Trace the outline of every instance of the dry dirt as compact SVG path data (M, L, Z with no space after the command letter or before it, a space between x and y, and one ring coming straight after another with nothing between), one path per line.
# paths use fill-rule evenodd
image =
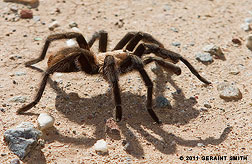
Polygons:
M41 0L39 6L31 9L34 16L39 16L40 21L29 19L11 20L15 15L10 9L14 4L19 10L29 8L21 4L0 2L0 60L0 86L1 106L6 112L0 112L1 147L0 163L9 163L12 159L17 158L8 148L2 140L4 131L15 126L24 121L28 121L36 124L36 119L39 113L46 112L50 113L56 120L55 126L44 132L45 147L39 146L27 156L23 163L184 163L252 163L252 140L251 136L252 128L251 118L252 88L252 52L245 47L245 39L249 33L242 30L240 26L246 17L252 17L249 13L252 9L250 0L173 0L169 1L161 0L131 0L124 1L114 0L102 1L58 0L53 2L48 0ZM10 102L9 99L15 96L23 96L27 98L26 103L32 101L41 79L42 73L38 70L25 67L23 63L32 59L39 55L45 40L48 35L61 32L71 31L69 25L72 21L76 22L79 28L87 39L91 37L94 32L103 29L109 33L109 50L129 31L142 31L150 33L157 38L169 49L179 53L186 57L204 77L212 82L211 86L206 86L195 77L181 62L177 64L183 70L180 76L171 75L165 72L157 75L150 70L155 64L150 64L146 68L155 84L154 97L162 95L171 101L172 109L155 107L154 109L162 121L162 125L155 124L144 108L146 99L146 89L142 81L137 73L131 73L120 78L120 84L122 92L123 120L118 124L121 130L121 139L114 139L106 136L104 129L105 121L113 115L113 101L109 85L99 76L88 76L83 73L61 74L52 75L52 81L58 81L57 85L51 81L47 86L40 102L25 115L16 115L15 111L25 103ZM213 63L205 65L195 60L195 54L202 51L202 47L211 43L221 46L227 60L214 59ZM223 81L234 82L241 91L244 98L238 101L227 102L220 98L216 86ZM109 153L105 155L98 155L92 147L98 139L105 139L109 146ZM200 159L205 156L227 156L227 160L221 161L205 161ZM48 26L54 18L61 25L53 31L48 30ZM128 154L121 143L125 139L132 145L132 151ZM229 161L229 156L248 156L246 161ZM65 45L59 42L54 42L48 52L50 52ZM42 70L46 70L46 60L35 65ZM232 43L233 38L241 39L242 45L238 46ZM206 101L212 106L206 111L202 109ZM186 156L193 156L200 157L192 160L186 160ZM230 74L233 69L237 69L240 73L236 75ZM178 42L182 45L178 47L173 46L172 42ZM182 89L180 94L174 94L178 89ZM92 50L97 51L97 42ZM180 156L184 156L184 160L179 160ZM197 102L193 101L191 97L195 97ZM174 27L178 31L174 33Z

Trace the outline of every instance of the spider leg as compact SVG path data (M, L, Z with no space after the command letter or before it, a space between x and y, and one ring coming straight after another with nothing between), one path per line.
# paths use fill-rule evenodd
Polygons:
M120 90L118 82L119 80L118 76L118 72L115 66L115 60L113 56L109 55L105 57L104 61L103 72L106 79L107 79L111 86L113 91L114 96L115 108L115 115L116 121L120 121L122 117L121 99Z
M163 59L159 57L155 57L147 56L149 57L145 57L143 60L143 64L146 65L152 62L156 62L161 66L166 69L166 70L171 71L177 75L180 75L181 74L181 70L180 67L176 66L176 65L163 60Z
M170 59L173 63L177 63L179 60L183 62L196 77L201 81L206 84L211 84L211 82L210 82L201 76L195 68L183 57L179 54L161 47L158 46L154 44L150 44L142 43L144 44L140 44L146 48L147 49L143 52L144 51L136 51L135 53L138 55L142 56L144 54L154 53L156 55L164 59Z
M161 47L164 47L162 43L161 43L157 40L151 35L147 33L139 32L130 32L126 34L121 41L120 40L118 44L117 44L113 50L117 50L122 49L126 44L126 50L130 51L134 51L133 50L136 46L141 40L144 42L151 43L155 44Z
M53 34L49 36L48 36L46 40L41 53L39 57L30 61L26 62L25 65L26 67L37 63L41 61L45 58L46 54L47 51L51 42L56 40L67 39L71 39L76 38L76 40L81 48L89 50L89 48L88 44L82 34L74 32L69 32L65 33Z
M73 62L75 58L81 55L81 52L75 52L71 54L65 58L56 63L47 69L43 76L42 80L40 84L40 87L36 95L36 96L32 102L24 106L17 110L17 114L20 114L30 109L37 104L40 100L44 91L45 87L47 83L48 77L49 79L50 74L52 74L58 70L64 70L65 65L66 67L66 63L68 63Z
M98 32L95 32L92 37L88 42L88 46L91 48L94 43L98 38L99 40L99 52L105 52L107 51L107 47L108 33L106 31L102 30Z
M153 88L153 84L147 73L144 68L144 64L142 62L140 58L134 55L132 55L130 56L124 60L120 66L120 69L121 73L125 73L133 69L136 69L140 74L144 82L146 87L147 87L147 100L146 107L150 115L153 119L155 122L160 123L162 123L161 122L155 113L152 108L152 100Z

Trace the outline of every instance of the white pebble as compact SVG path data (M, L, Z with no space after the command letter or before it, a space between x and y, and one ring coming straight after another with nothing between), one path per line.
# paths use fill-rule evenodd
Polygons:
M72 39L70 39L66 41L67 46L69 47L73 47L77 45L76 41Z
M106 141L103 140L105 139L100 139L102 140L98 140L94 145L95 152L96 151L105 153L109 150L108 149Z
M241 27L245 32L246 30L246 32L251 30L250 24L249 23L245 23L241 25Z
M59 25L58 21L54 21L48 26L49 30L53 31L55 28L59 27Z
M247 39L246 44L247 48L251 50L252 52L252 34L250 34Z
M81 33L80 29L76 27L71 28L72 30L72 31L76 32Z
M41 130L43 130L53 126L55 119L53 117L46 113L41 113L37 119L38 124L38 128Z
M217 90L219 91L220 98L221 98L228 101L233 100L238 100L242 98L242 95L239 89L240 88L238 88L233 84L227 82L223 82L221 83L217 86Z

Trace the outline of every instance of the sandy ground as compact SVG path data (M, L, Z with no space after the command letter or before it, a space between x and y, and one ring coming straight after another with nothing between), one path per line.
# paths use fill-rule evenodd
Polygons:
M95 0L89 1L70 1L58 0L53 2L48 0L41 0L38 7L31 9L34 16L39 16L40 21L29 19L21 19L17 21L11 21L11 17L15 17L14 13L10 11L11 6L15 6L20 10L28 7L20 4L0 2L0 60L0 98L1 107L6 111L0 113L0 133L1 137L0 146L0 163L8 163L16 157L3 142L2 137L5 130L15 126L24 121L35 123L39 113L46 112L50 113L56 120L55 126L44 132L45 147L39 146L27 156L23 163L184 163L252 163L252 140L251 136L252 128L251 120L252 116L251 108L252 98L252 52L245 47L245 39L249 33L242 30L240 26L246 17L252 17L249 13L252 9L250 0L174 0L170 1L160 0L155 1L150 0L118 1L110 0L103 2ZM88 76L83 73L76 73L59 75L52 75L52 81L58 81L57 85L51 81L47 86L40 102L25 115L16 115L15 111L25 103L10 102L9 99L15 96L23 96L27 98L26 103L30 102L33 98L40 82L42 73L37 70L26 68L23 63L38 56L48 35L60 32L71 31L69 23L75 21L87 40L94 32L102 29L109 32L109 50L129 31L142 31L150 33L157 38L169 49L181 54L189 60L205 78L213 83L209 86L205 86L181 63L176 64L183 70L180 76L171 75L165 72L156 74L151 71L154 64L145 67L155 84L154 97L161 95L165 96L172 103L172 109L164 108L154 108L164 125L156 125L144 108L146 99L146 89L142 81L137 73L131 73L120 78L120 84L122 92L123 114L123 120L118 124L121 130L121 139L114 139L106 136L104 129L105 121L113 115L113 101L109 85L99 76ZM202 51L202 47L211 43L221 46L227 60L214 59L213 63L205 65L195 60L195 54ZM227 102L220 98L216 86L223 81L232 82L241 90L243 97L240 101ZM109 155L100 155L95 152L92 147L98 139L105 139L109 146ZM206 156L227 156L227 160L221 161L206 161L201 158ZM123 148L122 140L127 140L133 148L132 153L127 153ZM53 31L48 30L48 26L53 20L57 20L60 26ZM230 161L229 156L246 156L248 160ZM50 52L65 45L59 42L54 42L48 52ZM42 70L46 70L46 60L35 65ZM241 39L242 45L238 46L232 43L233 38ZM205 101L212 106L205 111L199 109L204 108ZM239 70L239 74L235 75L229 74L234 69ZM178 47L173 46L172 42L178 42L182 45ZM196 156L191 160L187 160L186 156ZM183 92L179 94L174 94L179 88ZM97 44L92 48L96 52ZM197 101L193 101L190 97L195 97ZM184 160L179 160L180 156L184 156ZM35 41L34 38L42 38Z

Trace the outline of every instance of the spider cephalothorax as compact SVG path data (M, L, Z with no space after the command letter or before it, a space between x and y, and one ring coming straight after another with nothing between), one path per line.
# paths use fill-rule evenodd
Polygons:
M183 62L197 78L206 84L211 84L207 80L200 76L194 67L184 58L180 55L164 48L163 44L162 44L149 34L141 32L128 32L119 42L112 51L107 52L107 32L103 31L95 33L87 43L85 39L80 33L71 32L51 35L46 39L41 55L38 58L25 63L26 66L30 66L43 60L44 59L48 48L51 42L55 40L75 38L79 45L79 47L65 48L62 49L55 54L50 56L48 62L48 67L43 76L41 84L34 101L24 106L17 111L18 114L25 112L37 104L41 98L47 82L49 75L55 72L71 72L82 71L90 75L101 73L103 76L111 85L114 96L115 108L115 115L116 121L120 121L122 117L121 98L119 85L118 83L120 74L124 74L133 70L138 71L147 88L147 100L146 107L151 117L158 123L160 123L160 121L152 108L152 100L153 84L144 68L145 65L154 61L164 68L173 72L179 76L181 73L181 69L175 65L179 60ZM94 54L90 49L97 38L99 41L99 54ZM151 53L156 56L145 55Z

